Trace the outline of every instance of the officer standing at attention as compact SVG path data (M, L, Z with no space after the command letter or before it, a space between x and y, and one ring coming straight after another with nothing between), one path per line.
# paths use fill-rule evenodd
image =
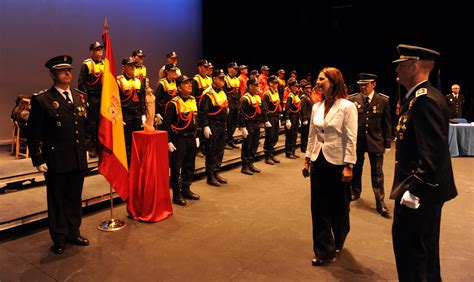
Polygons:
M392 228L392 238L399 281L441 281L439 250L440 225L443 203L457 196L448 144L449 108L444 96L434 87L429 83L428 79L439 53L432 50L420 47L400 44L397 49L401 57L393 62L398 64L396 68L400 83L408 90L405 101L402 106L401 113L396 129L397 133L394 181L390 198L395 200L394 217Z
M212 87L207 88L203 93L198 105L198 117L199 125L203 130L203 134L207 144L205 147L205 164L207 176L207 184L214 186L227 183L226 179L219 175L219 171L221 166L224 153L227 120L228 116L228 105L227 96L223 89L225 82L225 72L221 69L216 69L212 75L213 82Z
M104 70L103 51L104 45L98 42L90 43L89 50L91 58L85 59L81 67L78 82L78 89L86 93L87 93L87 108L86 137L86 149L90 152L90 156L94 158L97 153L98 137L98 127L100 110L100 106L102 87L102 78Z
M176 52L175 51L171 51L173 52L168 53L166 57L167 57L167 64L165 64L165 65L160 68L158 76L158 84L166 75L166 65L169 64L171 64L175 66L176 68L177 77L181 76L181 71L177 66L178 56Z
M262 120L262 117L266 117L265 109L262 106L262 102L259 91L259 81L256 79L249 79L247 83L248 92L240 99L239 116L239 124L243 137L243 141L241 153L242 167L241 172L244 174L251 175L255 172L258 173L262 171L253 165L256 158L256 154L258 147L260 131L260 127L259 125Z
M195 166L196 150L199 143L197 136L197 106L196 99L191 95L192 89L192 79L185 76L181 76L176 79L176 83L178 90L178 94L168 102L165 108L165 114L163 122L163 129L168 132L168 150L170 153L170 186L173 191L173 203L183 206L187 204L185 199L195 200L199 200L200 196L192 192L190 188L194 175Z
M165 67L165 77L159 81L157 90L155 94L156 98L155 103L155 115L157 119L157 125L161 125L164 113L164 107L170 100L176 96L177 88L175 83L175 79L179 76L178 73L178 68L173 64L167 64Z
M280 97L280 101L283 101L284 93L284 91L286 87L286 83L285 76L286 74L284 69L279 69L277 73L278 75L278 84L279 82L278 88L278 92Z
M448 103L448 105L450 109L450 117L451 119L458 118L462 118L462 110L464 103L464 95L460 94L460 85L458 84L453 84L451 88L452 89L452 93L445 96Z
M302 86L303 91L300 96L301 102L301 122L302 124L300 128L301 134L300 133L301 145L301 152L305 153L306 151L308 141L309 131L309 121L310 121L313 104L313 102L310 96L312 90L312 86L310 82L308 82Z
M31 99L31 110L29 118L29 128L28 145L30 149L32 161L37 170L44 173L46 182L49 230L53 243L51 250L56 254L62 254L65 250L65 243L69 242L76 245L85 246L89 245L89 241L80 234L80 228L82 216L82 202L81 198L84 178L87 168L85 144L85 121L87 114L85 95L73 93L70 87L72 79L71 67L72 60L71 56L64 55L55 57L47 61L45 65L50 71L50 75L54 83L50 90L34 95Z
M240 73L238 77L240 83L240 87L239 91L241 96L243 96L246 92L247 86L247 82L249 79L247 75L248 75L248 66L244 65L240 65L239 68Z
M275 75L273 75L268 78L269 90L264 93L263 104L267 116L267 120L265 123L265 136L264 145L265 163L271 165L281 162L274 157L274 148L278 141L280 127L280 123L281 105L278 90L279 85L279 81Z
M226 144L228 149L239 148L234 142L233 136L238 124L238 118L240 98L240 82L237 76L238 71L239 67L236 62L232 62L227 65L228 74L225 78L225 85L224 90L227 96L229 107L229 112L227 121Z
M140 80L134 76L135 70L135 62L132 57L122 59L122 75L117 77L117 81L119 88L121 103L124 126L125 139L126 143L126 149L128 162L130 162L132 139L132 132L141 130L146 121L145 94L145 84L142 84Z
M195 98L198 102L199 101L204 90L211 86L212 84L212 77L208 75L209 62L206 60L199 60L197 66L198 70L198 74L195 75L192 82L193 89L192 90L192 94Z
M132 58L134 59L135 63L135 77L139 79L143 85L144 84L147 89L149 86L149 80L147 77L147 71L145 66L144 65L144 59L145 55L143 51L144 50L136 50L132 52Z
M290 78L288 82L289 93L284 102L285 135L285 145L286 157L291 159L295 159L299 157L295 153L295 149L298 131L301 122L300 119L301 101L297 93L299 89L299 85L296 79Z
M371 181L376 203L376 210L384 217L389 217L389 211L384 202L384 185L383 162L384 154L385 150L389 150L391 146L391 118L389 96L374 91L376 84L376 75L367 73L359 73L357 82L361 92L350 95L347 99L355 104L358 111L357 157L356 163L353 169L353 178L351 183L352 191L351 199L356 200L360 198L362 187L362 175L365 153L367 152L369 157L371 169Z

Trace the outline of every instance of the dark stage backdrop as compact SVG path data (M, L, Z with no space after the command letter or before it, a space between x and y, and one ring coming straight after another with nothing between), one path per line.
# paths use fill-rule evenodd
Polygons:
M467 4L460 4L455 1L428 1L424 0L370 1L338 0L320 0L316 1L300 0L285 1L281 4L274 1L263 1L243 0L235 1L231 8L225 8L216 0L204 0L204 34L204 56L224 67L228 62L236 61L240 64L248 64L250 69L259 69L263 65L268 65L274 75L279 68L286 69L288 79L290 69L297 70L300 78L308 72L312 73L314 80L323 66L334 66L342 70L347 83L357 92L356 74L360 72L374 73L379 76L377 90L393 97L391 102L395 102L396 77L395 66L390 62L397 57L396 46L401 43L423 46L441 52L441 58L439 62L443 94L448 94L452 83L458 83L471 104L466 107L471 108L474 91L472 75L473 62L472 46L469 42L474 24L473 16L468 13ZM437 84L435 71L432 83ZM466 114L472 119L472 111Z
M52 85L48 70L43 66L46 60L57 55L68 54L73 57L74 75L73 88L77 86L78 73L83 60L89 56L89 44L95 41L101 41L104 20L107 16L118 73L120 69L120 62L123 57L130 56L134 49L143 49L146 55L145 62L152 86L155 87L159 68L166 62L166 53L174 50L179 54L178 64L185 74L194 74L196 62L202 57L202 0L196 0L0 0L0 141L9 141L11 137L10 113L14 105L14 98L21 93L29 95Z

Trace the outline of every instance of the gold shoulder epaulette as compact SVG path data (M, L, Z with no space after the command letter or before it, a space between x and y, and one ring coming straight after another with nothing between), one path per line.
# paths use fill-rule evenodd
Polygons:
M426 95L427 93L427 88L421 88L417 90L415 94L416 97L423 96L421 95Z
M389 96L381 93L377 93L383 97L387 98L387 99L391 98Z
M38 92L33 94L35 96L37 96L43 94L48 91L48 89L44 89L39 91Z

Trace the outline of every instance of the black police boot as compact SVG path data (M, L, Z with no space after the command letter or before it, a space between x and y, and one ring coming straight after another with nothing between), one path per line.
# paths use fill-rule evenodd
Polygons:
M261 172L261 170L257 168L252 164L254 163L250 163L249 166L249 168L252 172L259 173Z
M378 213L382 216L386 218L389 218L389 215L390 213L384 201L384 194L382 189L373 189L376 201L376 209Z
M276 159L273 155L271 155L271 159L272 159L274 163L280 163L280 160Z
M182 196L186 199L195 200L199 200L200 198L200 196L192 191L191 191L189 186L186 186L182 188Z
M172 198L173 203L174 203L181 206L185 206L186 204L186 203L185 199L184 199L180 189L178 188L173 188L173 200Z
M221 186L219 182L217 180L214 175L215 174L211 172L207 174L207 184L213 186L217 187Z
M224 178L217 173L219 172L214 172L214 176L217 181L222 184L227 184L227 179Z
M250 169L249 166L245 165L243 165L241 171L241 173L248 175L253 175L253 173Z
M270 158L272 157L269 156L265 157L265 163L270 165L274 165L276 163Z

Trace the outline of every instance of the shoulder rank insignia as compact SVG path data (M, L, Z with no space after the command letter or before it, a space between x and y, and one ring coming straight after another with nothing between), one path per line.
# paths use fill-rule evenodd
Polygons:
M388 99L391 98L389 96L381 93L378 93L379 95Z
M354 93L352 94L351 94L347 97L351 97L356 95L360 93Z
M35 96L37 96L43 94L48 91L48 89L44 89L39 91L38 92L33 94Z
M423 96L421 95L426 95L427 93L427 88L421 88L417 90L415 94L416 97Z

